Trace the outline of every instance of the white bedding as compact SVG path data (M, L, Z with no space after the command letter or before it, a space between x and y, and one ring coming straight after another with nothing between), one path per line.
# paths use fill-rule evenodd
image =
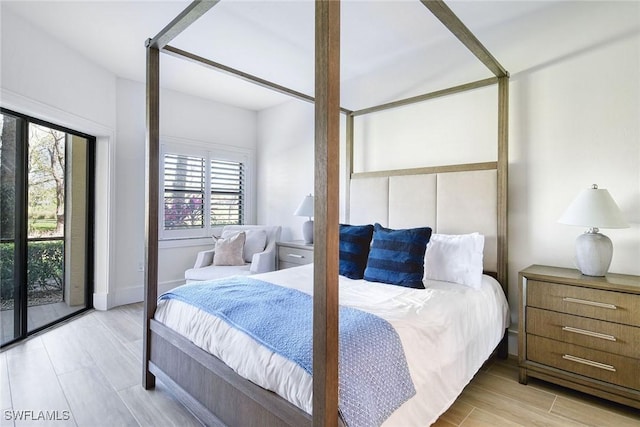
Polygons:
M351 279L340 276L340 304L353 307L379 316L390 322L399 333L417 394L406 402L385 421L384 426L427 426L433 423L454 401L489 356L501 339L509 321L507 302L499 283L489 276L484 276L479 290L447 282L425 281L427 289L421 290ZM201 348L216 356L242 376L265 388L273 391L310 414L312 403L312 377L293 362L267 349L242 332L233 329L225 322L205 312L177 300L160 300L154 318L189 339ZM251 277L313 294L313 264L257 275Z

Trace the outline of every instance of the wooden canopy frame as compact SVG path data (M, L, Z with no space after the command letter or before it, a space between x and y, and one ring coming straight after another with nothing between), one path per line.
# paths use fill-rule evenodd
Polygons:
M498 265L497 278L506 292L507 274L507 184L508 162L508 73L442 0L420 0L422 4L456 36L495 76L487 79L356 111L340 107L340 0L316 0L315 23L315 98L171 46L170 42L193 22L217 4L220 0L195 0L152 39L147 40L146 119L146 264L144 318L143 385L147 389L155 386L155 375L151 372L152 326L158 295L158 221L159 199L159 82L160 52L191 61L237 77L304 101L315 103L315 202L314 241L313 372L313 426L337 425L338 401L338 331L339 157L339 114L344 113L347 119L347 154L345 168L347 178L353 175L353 143L354 117L478 88L494 84L498 84L498 153L497 158L498 196ZM506 355L505 338L501 349ZM349 205L348 189L345 202Z

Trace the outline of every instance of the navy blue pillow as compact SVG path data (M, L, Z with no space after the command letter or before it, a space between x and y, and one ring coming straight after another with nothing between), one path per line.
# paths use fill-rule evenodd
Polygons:
M424 258L426 247L432 234L432 229L428 227L396 230L388 229L376 223L374 229L373 239L364 275L365 280L409 287L423 289Z
M367 263L371 241L374 229L373 225L350 225L340 224L339 233L339 274L354 279L362 279Z

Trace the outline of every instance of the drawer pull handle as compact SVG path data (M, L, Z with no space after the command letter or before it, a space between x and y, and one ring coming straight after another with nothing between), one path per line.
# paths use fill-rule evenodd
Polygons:
M613 372L617 372L614 366L609 365L597 362L566 354L561 357L564 359L583 364L602 369Z
M589 336L603 339L615 342L617 341L615 337L611 335L581 329L568 326L563 326L562 329L564 331L580 334Z
M305 257L302 255L289 253L287 256L289 257L301 259Z
M618 306L611 304L592 301L579 299L569 297L565 297L564 296L563 301L567 302L571 302L580 304L604 308L616 310Z

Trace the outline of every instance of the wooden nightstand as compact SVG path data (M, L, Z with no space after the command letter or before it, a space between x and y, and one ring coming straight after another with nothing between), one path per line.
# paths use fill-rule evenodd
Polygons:
M308 264L313 262L313 244L306 244L301 239L300 241L278 242L276 243L277 247L277 269L279 270L294 267L301 265Z
M640 408L640 277L612 273L602 277L583 276L578 270L532 265L519 273L519 352L520 382L526 384L529 377L534 377L634 407Z

